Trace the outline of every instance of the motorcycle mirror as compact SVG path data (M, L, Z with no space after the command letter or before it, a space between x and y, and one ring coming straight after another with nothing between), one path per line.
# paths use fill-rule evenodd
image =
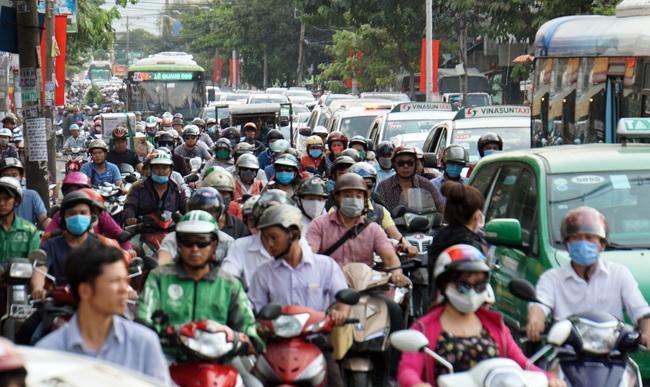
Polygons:
M134 257L129 264L128 263L127 270L131 273L142 273L143 267L144 269L145 264L142 258L138 257Z
M409 270L409 271L417 269L421 267L422 266L422 262L420 259L416 258L412 258L407 260L402 263L400 267L404 270Z
M178 223L182 218L182 215L180 213L176 212L175 211L172 215L172 220L173 218L174 223Z
M566 341L569 337L572 331L573 325L572 321L566 320L562 320L553 324L547 336L547 342L554 345L558 346L562 346Z
M137 181L137 179L135 175L130 174L130 175L125 176L124 180L128 183L133 183Z
M426 218L421 216L417 216L419 217L415 217L409 224L409 228L408 226L409 231L426 231L429 227L429 220Z
M123 231L120 233L116 235L118 236L115 236L115 241L116 239L117 243L121 244L125 242L128 242L130 238L134 236L129 232L127 231Z
M199 176L196 174L191 174L187 176L186 175L185 180L188 184L189 183L197 182L199 180Z
M312 132L311 128L308 126L303 126L298 129L300 135L306 137L311 136L311 132Z
M191 158L189 162L193 170L198 170L201 166L201 158L197 157L193 157L195 158Z
M264 320L273 320L277 318L281 315L282 311L282 306L278 303L273 302L266 305L261 309L257 315L259 319Z
M406 212L406 208L402 205L397 205L399 206L394 207L392 211L391 212L391 217L394 219L403 217Z
M536 296L536 291L534 286L529 282L523 279L517 278L513 278L508 285L508 289L511 294L520 299L526 301L530 302L534 302L541 303Z
M357 290L353 289L341 289L335 296L336 300L341 303L348 305L355 305L359 302L360 294Z
M421 351L429 345L429 341L424 334L418 331L410 329L393 332L389 337L390 342L393 347L402 352L407 352L416 353Z
M37 266L44 266L46 262L47 257L47 253L43 250L41 249L38 249L31 251L28 256L28 260L33 264Z
M317 173L317 170L315 166L311 165L305 168L306 171L310 173L315 174Z

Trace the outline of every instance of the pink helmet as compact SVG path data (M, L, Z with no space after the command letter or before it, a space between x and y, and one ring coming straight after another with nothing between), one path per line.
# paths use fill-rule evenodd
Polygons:
M71 185L76 185L80 186L84 188L90 188L91 183L90 182L90 178L84 174L80 172L72 172L66 176L63 180L61 188L62 192L65 193L67 192L67 188Z

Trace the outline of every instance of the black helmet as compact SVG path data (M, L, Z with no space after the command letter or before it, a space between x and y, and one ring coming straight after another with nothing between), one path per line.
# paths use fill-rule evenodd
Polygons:
M339 156L339 157L335 159L331 166L331 171L333 172L343 167L350 168L353 164L354 166L355 162L351 157L347 156Z
M79 191L73 191L66 194L61 202L60 208L61 224L61 228L66 230L65 223L65 211L70 208L74 207L79 204L87 204L91 211L92 214L95 204L94 200L84 192L77 190Z
M173 137L170 133L164 132L157 138L157 141L158 143L163 142L174 142L174 138Z
M444 150L442 156L442 162L445 166L449 162L454 162L465 166L469 166L469 153L465 148L458 144L449 144Z
M301 181L296 190L296 195L300 198L307 195L312 195L321 196L327 199L328 195L328 191L325 183L319 176L313 176L308 178Z
M478 141L477 144L478 151L481 157L484 157L484 153L483 148L486 145L490 143L496 143L501 151L503 150L503 141L501 137L497 134L493 132L488 132L481 136Z
M240 133L238 129L234 127L227 127L222 133L222 137L224 137L228 139L236 140L238 144L241 138L241 137Z
M355 163L356 162L359 162L363 161L363 160L357 149L349 148L343 151L340 156L347 156L353 159Z
M271 140L272 139L284 139L284 137L281 131L277 129L273 129L269 131L267 135L267 141Z
M377 145L376 152L377 157L392 157L392 155L394 148L393 144L389 141L382 141Z

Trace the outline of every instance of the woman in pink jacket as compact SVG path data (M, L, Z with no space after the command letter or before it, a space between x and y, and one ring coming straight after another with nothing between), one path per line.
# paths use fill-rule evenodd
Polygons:
M453 364L454 372L467 371L480 361L495 357L503 357L512 359L525 369L543 372L526 358L514 340L501 315L482 306L495 300L489 281L489 268L481 251L471 245L456 245L446 249L438 258L434 273L437 288L444 294L444 300L410 327L421 332L428 338L431 349ZM433 361L430 356L422 353L403 353L398 370L398 381L401 387L428 387L436 385L436 376L447 373L447 368ZM550 387L563 387L567 385L547 373Z

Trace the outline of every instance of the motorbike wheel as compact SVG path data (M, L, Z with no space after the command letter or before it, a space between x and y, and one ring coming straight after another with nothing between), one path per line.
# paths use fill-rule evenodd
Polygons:
M2 328L2 336L12 341L16 340L15 339L15 335L21 323L22 322L14 318L10 318L6 320L5 320L4 324Z
M349 382L349 387L372 387L372 379L368 373L364 372L354 372L349 376L351 376Z

